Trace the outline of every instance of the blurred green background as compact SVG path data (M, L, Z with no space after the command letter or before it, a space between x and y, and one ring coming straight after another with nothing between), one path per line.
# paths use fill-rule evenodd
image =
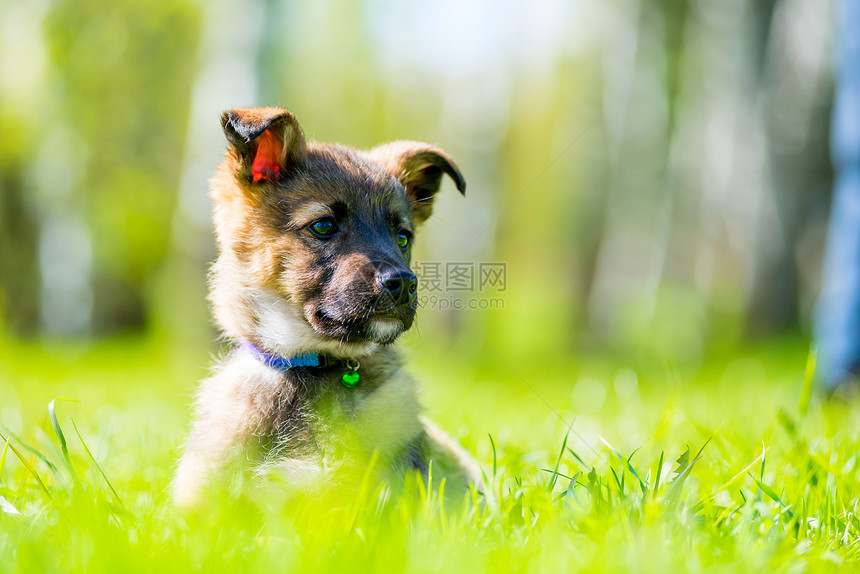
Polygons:
M416 243L416 270L448 265L504 264L504 287L428 290L416 324L402 340L429 415L473 453L505 494L502 516L483 524L441 520L441 536L429 527L434 515L414 513L356 536L326 524L341 514L298 514L296 544L270 547L270 563L318 572L333 544L338 564L397 570L400 555L427 569L445 558L459 570L492 550L494 569L603 571L606 564L627 563L629 571L796 571L819 558L838 572L838 557L858 559L858 404L828 403L809 393L815 360L806 363L831 194L829 133L832 102L833 18L831 0L443 0L434 3L381 0L0 0L0 435L27 452L0 463L0 497L27 519L0 514L0 562L16 571L135 571L157 556L162 571L247 570L247 553L269 552L245 507L196 527L186 527L167 502L173 466L187 429L195 385L226 346L211 323L205 298L207 267L216 256L206 187L226 147L218 116L231 107L275 104L295 112L308 138L366 148L393 139L427 140L450 152L469 182L464 199L447 180ZM547 470L565 473L621 492L612 512L577 506L571 516ZM666 487L680 456L708 445L685 487L684 510L675 512ZM625 490L620 452L655 479L652 493ZM55 403L73 459L64 456L46 406L59 396L82 401ZM83 491L65 479L63 460L82 477ZM130 514L112 507L114 498L127 502ZM758 478L744 475L752 461Z
M188 373L188 390L218 346L205 302L207 266L214 256L206 185L225 148L218 115L230 107L279 103L295 112L309 138L364 147L399 138L433 141L456 158L469 184L465 200L446 182L432 218L418 237L417 260L436 262L502 262L507 266L504 292L470 292L467 297L500 299L493 309L424 309L406 344L420 355L430 346L467 360L492 350L512 365L535 364L535 357L621 356L659 366L678 365L694 374L709 356L734 352L750 343L789 339L802 347L817 294L831 183L828 136L832 92L830 3L807 0L758 1L658 0L403 3L380 0L323 0L305 3L273 0L75 0L1 0L0 11L0 327L8 357L27 349L78 356L91 346L134 341L131 347L166 349L200 368ZM20 389L21 373L7 372L6 380Z

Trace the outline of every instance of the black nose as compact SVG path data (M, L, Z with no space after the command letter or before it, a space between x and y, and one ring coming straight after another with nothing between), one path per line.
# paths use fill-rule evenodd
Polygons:
M417 279L414 273L407 269L390 269L377 273L377 282L383 292L391 296L394 303L398 305L408 303L414 299L417 292Z

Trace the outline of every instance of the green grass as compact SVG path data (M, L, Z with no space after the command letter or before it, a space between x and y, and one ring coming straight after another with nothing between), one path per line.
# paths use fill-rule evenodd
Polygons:
M856 404L826 403L811 391L803 343L789 342L691 366L601 357L546 361L501 361L494 351L479 345L459 352L412 347L413 370L420 373L429 413L478 455L498 503L488 505L478 493L463 501L439 501L437 491L413 481L402 496L366 480L358 489L335 489L289 498L235 486L213 496L208 511L182 516L170 504L166 489L187 422L193 381L205 375L207 349L177 350L150 340L129 340L90 345L28 345L6 341L0 347L0 486L0 572L276 571L504 571L767 572L842 571L858 558L860 487L860 422Z

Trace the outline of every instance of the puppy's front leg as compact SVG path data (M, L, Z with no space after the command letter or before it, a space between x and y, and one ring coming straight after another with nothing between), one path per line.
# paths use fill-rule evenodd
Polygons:
M203 383L197 404L197 418L193 426L177 469L173 484L173 501L180 506L190 506L197 502L210 477L223 469L237 454L245 451L250 440L261 432L265 418L258 391L266 387L257 381L251 382L247 377L235 378L228 368Z
M244 442L244 430L240 422L225 416L208 417L202 415L194 424L178 466L173 483L173 498L176 505L184 507L193 506L199 499L210 476L225 467L236 447ZM220 415L227 415L226 411Z

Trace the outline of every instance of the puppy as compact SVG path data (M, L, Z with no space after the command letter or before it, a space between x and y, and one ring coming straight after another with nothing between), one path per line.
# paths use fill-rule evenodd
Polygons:
M441 474L449 485L480 484L480 471L467 453L421 415L414 383L392 343L413 324L416 311L417 278L409 267L415 229L428 218L443 175L448 175L463 194L466 182L452 159L440 148L412 141L395 141L364 152L341 146L306 141L294 115L282 107L232 109L220 117L229 148L210 186L219 254L211 272L209 297L217 324L235 347L200 386L194 423L175 476L172 495L180 506L197 503L208 481L236 464L278 473L297 486L323 481L340 467L362 468L375 458L385 477L397 482L412 468L426 475L432 463L435 484Z

